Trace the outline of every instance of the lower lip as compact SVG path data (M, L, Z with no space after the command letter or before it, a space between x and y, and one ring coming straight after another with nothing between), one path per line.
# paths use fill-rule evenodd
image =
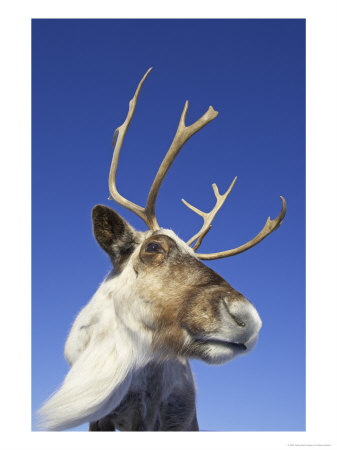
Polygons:
M214 344L223 345L234 350L238 350L245 351L247 350L247 348L244 344L225 341L214 339L206 340L200 339L196 339L197 342L204 344Z

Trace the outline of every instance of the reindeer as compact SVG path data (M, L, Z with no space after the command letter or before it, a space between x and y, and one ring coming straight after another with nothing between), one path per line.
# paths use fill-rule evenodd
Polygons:
M150 230L142 232L137 231L115 211L103 205L96 205L92 210L93 233L98 243L111 259L113 270L104 280L91 300L81 311L74 322L65 345L65 356L71 367L61 387L40 409L44 430L64 430L90 421L89 431L139 430L156 431L198 431L195 400L196 394L195 384L188 360L198 358L210 364L224 364L239 355L247 354L256 343L262 322L254 306L219 275L201 262L236 255L256 245L281 225L286 212L286 202L282 196L282 211L273 221L268 218L263 228L252 240L234 249L208 254L196 253L215 216L234 186L235 178L225 194L221 195L215 183L213 188L216 199L215 207L207 214L183 200L186 206L203 218L204 223L200 230L186 244L173 231L159 227L155 214L155 208L158 192L170 166L187 140L216 117L218 113L210 106L204 115L191 125L184 125L189 102L185 103L176 134L151 186L145 208L137 205L123 197L116 189L116 173L123 140L133 116L141 87L152 68L150 68L141 80L129 105L129 111L123 124L115 130L113 141L114 150L109 177L110 198L140 217Z

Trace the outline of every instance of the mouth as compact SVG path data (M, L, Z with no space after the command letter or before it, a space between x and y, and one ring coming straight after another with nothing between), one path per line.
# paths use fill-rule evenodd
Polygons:
M199 344L205 345L209 344L214 345L219 345L224 346L231 349L236 350L246 351L248 349L247 348L244 344L240 343L232 342L213 338L207 339L194 337L194 341L198 343Z
M193 340L196 343L200 345L212 345L221 346L237 351L246 351L247 349L246 345L242 343L233 342L219 339L217 338L213 338L201 337L192 332L185 324L182 324L182 327L187 331L189 335Z

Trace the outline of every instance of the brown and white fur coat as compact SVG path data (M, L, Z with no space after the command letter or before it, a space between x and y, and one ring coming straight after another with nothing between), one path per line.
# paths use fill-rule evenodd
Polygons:
M44 429L61 430L89 422L91 431L136 430L198 430L195 401L195 385L188 358L197 358L211 364L222 364L241 354L245 354L255 345L261 325L259 315L251 303L217 274L199 261L193 250L170 230L162 229L155 231L137 232L120 216L108 207L98 205L93 210L93 224L94 234L99 244L110 256L114 269L102 283L93 297L78 315L72 327L65 346L65 356L71 367L61 387L40 409Z

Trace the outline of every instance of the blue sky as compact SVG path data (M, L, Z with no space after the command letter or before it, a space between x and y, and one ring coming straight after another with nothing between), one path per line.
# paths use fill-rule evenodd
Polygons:
M181 197L206 212L214 202L211 183L216 182L221 193L225 191L234 177L238 176L237 183L200 248L203 253L235 247L247 241L261 229L267 217L276 217L281 207L280 194L287 199L288 211L282 227L253 249L232 258L210 262L210 266L255 304L263 321L260 339L254 352L222 366L209 366L199 361L191 361L198 387L197 407L200 429L223 431L305 431L305 20L32 20L32 134L33 154L32 215L33 219L32 362L32 413L61 383L68 369L62 353L65 339L76 314L87 303L110 268L110 262L92 237L90 213L94 204L101 203L114 207L137 229L146 229L140 219L108 200L107 178L112 155L111 142L114 129L124 121L130 99L140 79L150 66L154 68L143 87L134 117L123 146L117 178L120 193L142 206L155 173L173 138L185 100L191 102L186 123L192 123L212 105L220 115L186 144L165 179L158 198L157 215L160 225L171 228L185 241L199 229L200 219L182 204Z

